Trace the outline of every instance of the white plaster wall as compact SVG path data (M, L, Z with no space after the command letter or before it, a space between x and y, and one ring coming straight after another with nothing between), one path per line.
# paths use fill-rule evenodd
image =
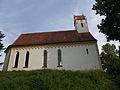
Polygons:
M15 70L29 70L38 69L42 69L44 56L43 54L44 50L47 50L48 54L47 61L47 68L50 69L57 69L74 70L86 70L97 69L101 69L101 67L100 63L98 59L98 54L96 46L96 44L80 44L82 45L70 46L61 46L51 47L47 47L47 48L39 46L30 48L31 47L26 48L28 47L15 48L11 49L11 54L8 67L8 71ZM58 67L58 57L57 50L60 49L61 49L62 53L62 59L63 67L59 67L58 69L57 65ZM28 68L23 68L25 64L25 61L26 53L28 50L30 54ZM15 62L16 52L19 51L19 55L20 53L19 59L18 68L13 68ZM87 54L86 49L88 49L89 54Z

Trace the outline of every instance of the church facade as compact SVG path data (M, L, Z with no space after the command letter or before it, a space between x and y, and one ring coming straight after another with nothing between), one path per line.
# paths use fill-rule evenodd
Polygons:
M81 15L83 16L74 16L74 20L75 30L58 31L52 32L45 32L35 33L21 34L15 42L7 48L5 52L6 54L3 70L4 71L23 70L27 70L46 69L57 69L62 70L60 69L69 70L91 70L102 69L99 57L98 49L97 45L97 41L91 34L88 29L86 16Z

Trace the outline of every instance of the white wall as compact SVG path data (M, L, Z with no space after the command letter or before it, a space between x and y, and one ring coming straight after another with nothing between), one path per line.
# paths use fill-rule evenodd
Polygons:
M97 50L96 43L83 44L79 43L81 44L62 45L57 45L51 46L53 45L41 46L25 47L13 48L11 49L11 53L8 66L8 71L15 70L29 70L38 69L42 69L44 56L43 54L44 50L47 50L48 53L47 66L48 69L57 69L74 70L84 70L97 69L101 69L101 65L98 59L98 54ZM60 49L61 49L62 53L62 59L63 67L57 67L58 65L58 57L57 50ZM25 61L26 53L28 50L30 54L29 61L29 63L28 68L23 68L25 64ZM20 55L19 58L18 68L13 68L15 61L15 57L18 50ZM88 53L89 52L87 55L86 49L88 49Z

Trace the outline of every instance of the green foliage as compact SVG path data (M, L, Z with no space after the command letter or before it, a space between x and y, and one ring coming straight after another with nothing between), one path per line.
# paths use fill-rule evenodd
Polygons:
M113 80L119 84L120 84L120 58L118 56L118 50L116 50L116 48L114 44L111 45L107 43L108 44L103 45L102 49L103 51L102 50L100 57L101 55L101 59L104 71L106 69L107 69L106 72L111 76L112 80Z
M4 47L2 43L1 44L2 38L6 37L4 35L4 34L1 33L1 30L0 33L0 50Z
M2 50L4 46L3 45L1 42L3 37L4 38L5 37L4 34L1 33L1 30L0 33L0 52ZM0 54L0 56L1 56L1 55ZM1 65L1 64L0 63L0 65Z
M100 26L99 24L98 27L100 30L100 32L104 33L107 37L108 40L119 40L120 42L120 0L95 0L96 2L93 6L93 8L92 9L96 11L96 14L99 14L101 16L105 16L105 19L102 19Z
M118 88L110 79L109 81L107 74L103 72L98 70L94 71L74 71L56 70L38 70L34 71L24 71L0 72L0 90L118 90Z
M101 57L101 61L103 66L103 69L105 69L107 68L108 71L108 69L107 67L109 63L112 63L110 62L119 58L117 55L119 51L117 50L116 49L115 45L114 44L110 45L109 43L106 44L102 46L102 51L100 57Z

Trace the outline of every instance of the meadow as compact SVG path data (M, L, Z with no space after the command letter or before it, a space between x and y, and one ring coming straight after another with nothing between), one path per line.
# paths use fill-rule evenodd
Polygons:
M99 70L91 71L74 71L56 70L35 70L33 71L12 71L0 72L0 90L120 90L115 84L115 83L111 81L105 72Z

